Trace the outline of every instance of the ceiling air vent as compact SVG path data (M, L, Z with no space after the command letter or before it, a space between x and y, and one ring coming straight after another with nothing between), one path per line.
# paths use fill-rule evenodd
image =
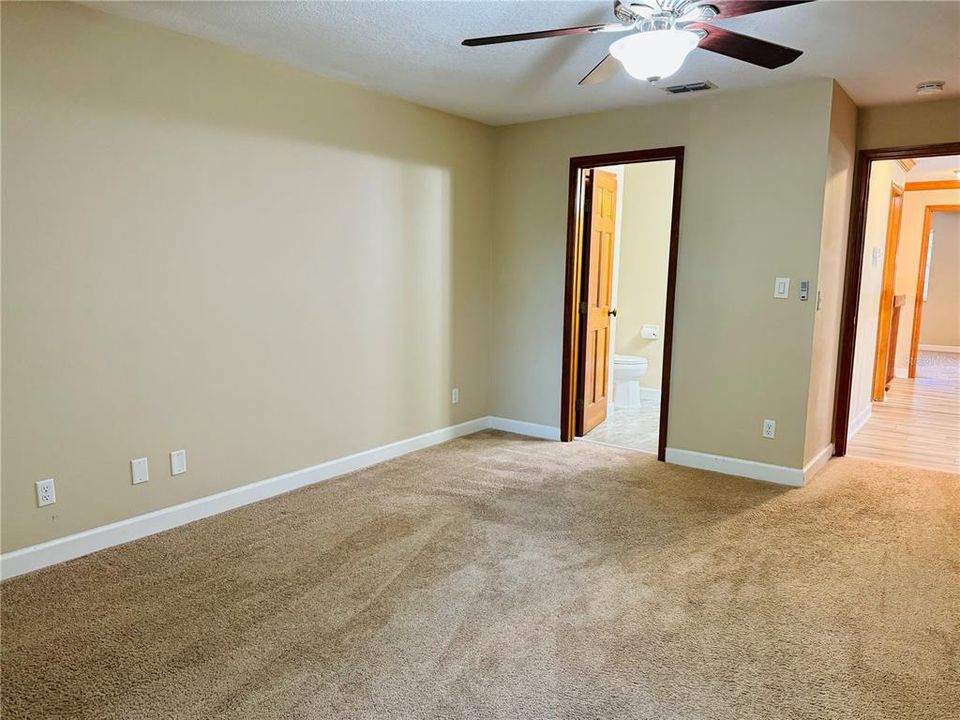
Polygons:
M715 88L717 86L707 81L699 82L663 87L666 92L673 94L679 94L702 91Z

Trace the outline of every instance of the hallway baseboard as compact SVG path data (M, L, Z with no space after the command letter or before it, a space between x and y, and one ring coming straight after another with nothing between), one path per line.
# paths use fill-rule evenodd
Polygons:
M936 352L953 353L960 353L960 346L939 345L921 344L917 347L922 351Z
M853 438L864 426L872 416L873 407L871 403L851 421L848 432L848 439Z

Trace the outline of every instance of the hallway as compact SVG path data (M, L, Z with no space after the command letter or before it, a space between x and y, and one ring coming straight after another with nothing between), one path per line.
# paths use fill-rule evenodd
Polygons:
M960 473L960 354L922 351L918 356L917 379L893 378L884 402L873 403L872 417L849 442L848 451L849 456Z

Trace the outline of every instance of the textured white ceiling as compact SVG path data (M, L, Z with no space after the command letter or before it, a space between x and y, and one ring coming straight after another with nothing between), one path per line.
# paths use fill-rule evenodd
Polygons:
M620 73L610 82L584 87L576 83L602 57L614 36L565 37L475 48L461 47L462 38L612 21L612 0L550 1L447 0L443 2L397 1L391 2L350 1L330 2L128 2L88 3L104 11L223 43L240 49L486 123L500 124L643 104L684 101ZM793 64L772 72L705 51L694 51L671 83L710 80L724 90L785 82L812 77L835 77L859 106L918 100L913 87L922 80L946 80L946 95L960 95L960 2L820 0L816 2L718 22L724 27L804 50L805 54Z

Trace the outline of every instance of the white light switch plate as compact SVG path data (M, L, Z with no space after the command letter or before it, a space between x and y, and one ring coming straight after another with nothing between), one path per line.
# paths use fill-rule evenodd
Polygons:
M149 480L148 460L145 457L131 460L131 476L132 484L139 484Z
M187 469L186 464L186 458L185 449L170 452L170 469L171 475L177 475L186 473Z
M783 299L789 297L789 292L790 278L776 277L774 297Z
M459 388L453 388L451 394L451 400L452 404L459 404Z

